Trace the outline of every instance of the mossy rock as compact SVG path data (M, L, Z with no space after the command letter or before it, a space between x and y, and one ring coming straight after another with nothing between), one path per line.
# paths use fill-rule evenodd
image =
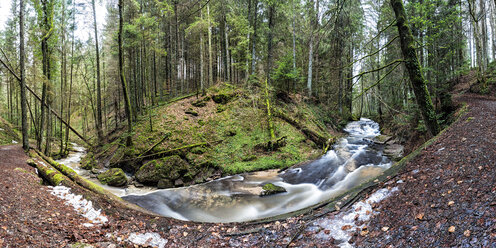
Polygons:
M224 92L220 92L212 96L212 99L215 103L220 104L226 104L237 94L230 92L228 93Z
M282 193L286 192L288 191L284 188L279 186L277 186L271 183L268 183L262 186L262 190L260 194L260 196L267 196Z
M138 182L145 184L152 185L156 185L162 179L176 180L182 175L183 175L190 171L189 164L178 156L176 155L175 155L151 161L145 164L136 172L135 176Z
M102 173L97 176L98 180L103 184L106 184L110 186L118 186L116 187L125 186L127 183L127 179L125 174L123 170L119 168L112 168Z
M167 179L160 179L157 184L157 188L162 189L170 188L174 187L174 184L171 180Z
M86 170L90 170L96 167L97 163L92 152L89 152L81 161L80 163L81 167L82 168Z
M197 116L199 115L198 112L194 111L194 110L190 108L184 112L186 113L184 114L188 114L192 116Z
M207 97L200 99L199 99L196 101L192 102L192 105L195 107L204 107L208 104L206 103L211 100L210 96L207 96Z

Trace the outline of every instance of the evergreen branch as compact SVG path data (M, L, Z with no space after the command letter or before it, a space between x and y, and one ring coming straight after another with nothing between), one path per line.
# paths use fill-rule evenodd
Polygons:
M385 78L386 77L390 74L400 65L403 60L395 60L397 61L393 61L393 63L386 65L388 66L382 67L384 68L391 65L391 64L396 63L396 65L384 75L376 82L372 85L368 87L364 90L352 100L355 100L360 97L365 93L369 91L372 88L380 84ZM375 71L377 71L376 69ZM363 76L362 74L361 76Z
M346 78L349 80L349 79L353 79L358 77L362 77L364 75L379 71L383 70L384 69L393 65L398 64L402 62L404 62L404 60L398 59L393 61L388 64L378 68L373 69L368 71L362 72L350 78Z

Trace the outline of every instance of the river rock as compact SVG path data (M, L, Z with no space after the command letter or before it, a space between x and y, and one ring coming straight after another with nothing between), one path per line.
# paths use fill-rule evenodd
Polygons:
M383 145L385 144L393 138L391 136L383 135L379 135L372 139L373 142L377 144Z
M116 187L125 186L127 183L127 179L125 174L123 170L119 168L112 168L102 173L97 176L98 179L101 183L106 184L110 186L118 186Z
M262 191L260 192L260 196L265 196L277 194L286 192L288 191L284 188L279 186L277 186L271 183L268 183L262 186Z
M385 155L391 158L392 160L397 161L401 160L401 159L403 156L404 150L404 146L403 146L399 144L389 144L385 147L384 151L384 155Z
M145 164L136 172L135 177L138 182L149 185L156 185L161 179L174 180L179 179L181 175L185 175L190 171L189 164L178 156L174 155L167 157L161 159L153 160Z
M157 188L162 189L170 188L174 187L174 184L170 181L172 180L164 179L160 179L157 184Z

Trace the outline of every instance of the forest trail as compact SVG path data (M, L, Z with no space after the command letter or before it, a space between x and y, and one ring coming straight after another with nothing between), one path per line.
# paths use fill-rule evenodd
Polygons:
M49 188L40 185L41 180L36 174L35 169L26 164L27 157L22 149L20 145L0 146L0 247L9 247L16 246L23 247L27 246L36 247L48 247L65 246L74 236L79 228L85 221L83 217L79 216L73 208L64 204L55 196L48 191Z
M496 171L496 103L494 99L473 95L463 95L456 101L469 103L468 111L433 143L407 164L397 176L378 186L376 189L398 187L398 191L383 201L371 206L379 213L366 224L366 231L352 233L350 243L357 247L405 247L418 246L429 247L472 246L493 247L496 242ZM13 246L62 247L79 242L99 247L127 247L134 244L147 244L157 247L287 247L305 247L309 246L332 247L340 244L332 238L321 238L331 232L325 228L309 228L317 222L331 220L337 216L338 212L327 213L325 208L318 209L311 215L302 215L267 223L243 223L221 224L195 223L179 221L173 219L151 216L128 209L117 209L110 204L93 197L96 206L104 210L109 220L106 224L88 228L83 225L87 220L50 193L48 187L39 185L40 180L25 162L27 158L19 146L1 146L0 154L0 247ZM139 240L129 241L137 235L145 235L143 243ZM76 193L88 195L83 189L73 189Z
M399 186L399 193L383 201L376 206L381 211L367 226L369 234L364 236L355 235L357 247L410 247L414 246L433 247L496 247L496 99L474 95L464 95L455 100L459 102L466 102L469 106L469 110L459 121L455 123L432 144L424 149L421 154L408 163L405 168L390 182ZM399 179L405 183L398 184Z

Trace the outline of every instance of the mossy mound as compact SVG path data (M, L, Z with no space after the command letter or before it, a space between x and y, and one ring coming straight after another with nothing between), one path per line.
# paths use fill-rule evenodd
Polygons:
M172 100L168 103L152 109L150 114L151 120L147 117L138 120L134 126L133 147L126 147L124 143L126 132L114 139L110 149L101 149L96 153L99 161L109 161L110 167L118 167L135 174L135 179L144 184L162 187L167 187L200 183L223 176L261 170L286 168L298 163L321 156L324 148L322 144L335 138L332 128L336 120L322 107L305 100L301 95L287 94L288 101L279 101L274 91L269 91L272 113L285 113L284 118L274 114L273 123L275 131L275 139L271 139L268 128L265 88L253 85L248 88L226 84L218 84L208 89L204 97L192 96ZM309 134L320 137L319 143L309 137Z
M127 179L125 174L123 170L119 168L112 168L102 173L97 176L98 180L103 184L106 184L110 186L118 186L116 187L125 186L127 183Z
M161 180L161 186L166 185L172 185L178 179L182 177L186 177L186 175L191 175L186 179L190 181L194 178L191 176L193 172L190 168L189 164L178 156L174 154L173 156L167 157L160 159L153 160L145 164L136 172L135 176L138 182L148 185L156 186Z
M277 186L271 183L268 183L262 186L262 190L260 194L260 196L267 196L282 193L286 192L288 191L284 188L279 186Z
M21 142L21 136L18 132L12 125L2 118L0 116L0 145L10 145L15 144L19 142Z

